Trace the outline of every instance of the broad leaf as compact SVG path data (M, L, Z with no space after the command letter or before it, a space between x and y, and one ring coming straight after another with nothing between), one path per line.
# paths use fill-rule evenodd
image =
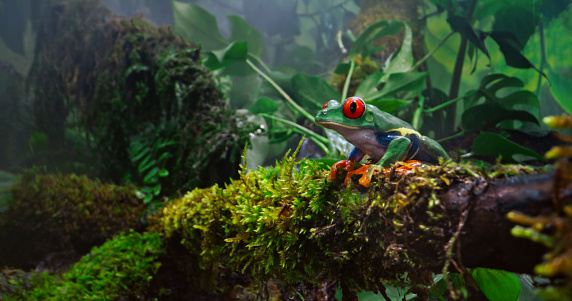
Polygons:
M465 17L457 16L450 16L447 20L453 31L458 32L479 49L490 59L490 56L486 47L484 43L485 36L480 31L473 29Z
M513 110L509 110L497 104L488 103L474 106L464 111L462 117L462 123L465 130L472 130L493 127L500 122L510 120L516 120L524 122L531 122L539 125L538 119L533 115L527 111Z
M211 51L208 55L208 59L204 64L212 70L219 69L230 65L236 62L245 60L247 56L247 41L239 41L229 44L226 48L219 50Z
M196 43L201 43L203 51L209 51L224 48L228 43L220 33L218 29L217 21L215 17L207 11L197 5L176 1L172 1L175 23L174 32L182 36L187 40Z
M564 11L569 7L572 2L569 0L553 0L551 1L543 1L540 6L539 9L541 13L543 18L543 22L547 24L553 19L557 17L560 13Z
M302 73L298 73L292 79L292 86L297 99L301 105L311 111L316 111L323 107L326 102L333 99L337 100L341 100L341 95L326 82L318 77L313 77Z
M518 4L514 5L508 5L496 12L495 19L492 30L495 32L511 33L514 35L516 43L513 44L518 51L522 51L527 42L532 34L534 34L539 23L539 15L530 11L531 7L523 6Z
M404 38L401 46L399 50L396 55L387 60L384 67L384 71L386 75L384 78L384 81L390 75L394 73L407 72L409 71L413 64L412 43L412 32L410 27L404 22Z
M502 136L488 132L482 132L473 142L473 147L470 155L492 156L496 158L500 156L505 160L516 162L526 161L526 157L534 158L545 161L544 157L530 149L527 148L510 141Z
M549 74L552 85L550 87L552 94L556 100L560 105L568 114L572 114L572 81L569 80L563 77L558 73L554 71L550 71Z
M472 271L472 275L481 290L490 301L513 301L518 299L521 291L521 283L515 275L507 271L483 268L476 268Z
M362 98L365 100L370 100L371 96L378 92L377 87L381 82L381 80L384 74L383 72L377 72L379 73L374 73L365 78L361 84L357 88L355 92L355 96Z
M507 65L517 68L535 68L533 64L521 53L522 46L517 39L515 35L509 32L500 32L494 31L490 33L490 37L497 43L506 61Z
M262 97L257 100L253 105L249 107L249 111L250 111L254 114L264 113L268 114L272 114L277 111L278 107L276 102L272 99L266 97Z
M429 72L408 72L404 73L395 73L390 75L384 87L379 91L369 96L373 99L386 98L391 98L395 94L402 91L411 90L416 90L422 87L425 79Z
M228 18L231 24L232 32L231 36L229 40L232 41L247 41L248 45L248 52L255 56L260 57L264 50L264 44L262 36L259 32L247 23L242 17L234 15L230 15Z
M478 90L468 92L464 102L465 108L469 108L479 103L480 99L484 98L484 103L490 103L499 105L509 110L516 109L527 110L537 117L540 104L537 97L531 92L527 90L517 90L511 93L510 92L516 89L522 88L524 85L522 81L515 77L509 77L503 74L490 74L482 79ZM503 97L499 95L507 95Z
M395 99L376 99L378 100L368 101L367 103L375 106L381 110L390 113L392 112L399 107L404 104L408 102L407 101Z

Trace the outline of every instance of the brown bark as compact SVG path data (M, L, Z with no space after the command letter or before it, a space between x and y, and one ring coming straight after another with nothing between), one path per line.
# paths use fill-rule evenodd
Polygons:
M540 174L526 175L496 180L489 182L482 178L466 183L459 184L443 193L440 198L453 216L457 211L459 216L464 209L469 209L469 214L461 232L459 239L461 246L460 258L465 267L484 267L508 270L513 272L532 273L534 266L541 262L541 257L548 250L540 244L529 240L515 237L511 235L510 231L515 224L508 220L506 214L514 210L533 216L553 212L553 182L554 172ZM572 198L572 187L565 194L569 203Z

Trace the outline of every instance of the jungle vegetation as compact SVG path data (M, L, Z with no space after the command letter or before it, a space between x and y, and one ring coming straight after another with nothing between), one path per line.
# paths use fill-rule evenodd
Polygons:
M572 27L569 0L520 1L469 0L361 1L245 1L240 14L218 19L205 8L187 1L171 1L174 26L155 26L143 17L117 18L99 1L44 1L36 5L0 0L1 13L19 12L18 48L5 43L9 34L0 29L0 269L0 300L75 300L88 297L94 300L273 299L411 300L416 299L562 300L572 298L571 192L572 92L570 45ZM329 100L355 96L414 125L420 132L441 142L453 159L403 175L395 171L377 175L367 189L353 180L345 187L341 175L331 182L324 179L331 164L346 155L351 147L339 134L315 126L313 114ZM265 11L281 11L277 17Z

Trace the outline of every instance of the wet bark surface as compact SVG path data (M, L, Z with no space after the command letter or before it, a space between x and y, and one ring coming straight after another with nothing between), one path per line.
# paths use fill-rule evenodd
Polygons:
M442 194L440 198L452 215L459 214L464 210L470 210L459 239L461 247L460 257L463 265L467 267L484 267L509 270L513 272L526 273L531 273L535 265L539 263L543 254L548 250L542 245L529 240L512 236L510 230L516 225L505 216L512 211L517 211L532 216L553 212L553 182L554 172L519 176L495 180L488 182L483 177L467 183L458 184ZM565 194L569 203L572 192L570 188Z

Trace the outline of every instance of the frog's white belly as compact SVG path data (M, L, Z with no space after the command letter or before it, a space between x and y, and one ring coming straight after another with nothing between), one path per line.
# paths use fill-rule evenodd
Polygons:
M372 160L376 162L380 160L386 152L386 148L378 143L377 136L373 130L365 129L350 129L341 127L334 130L338 131L348 142L349 142L369 156Z

